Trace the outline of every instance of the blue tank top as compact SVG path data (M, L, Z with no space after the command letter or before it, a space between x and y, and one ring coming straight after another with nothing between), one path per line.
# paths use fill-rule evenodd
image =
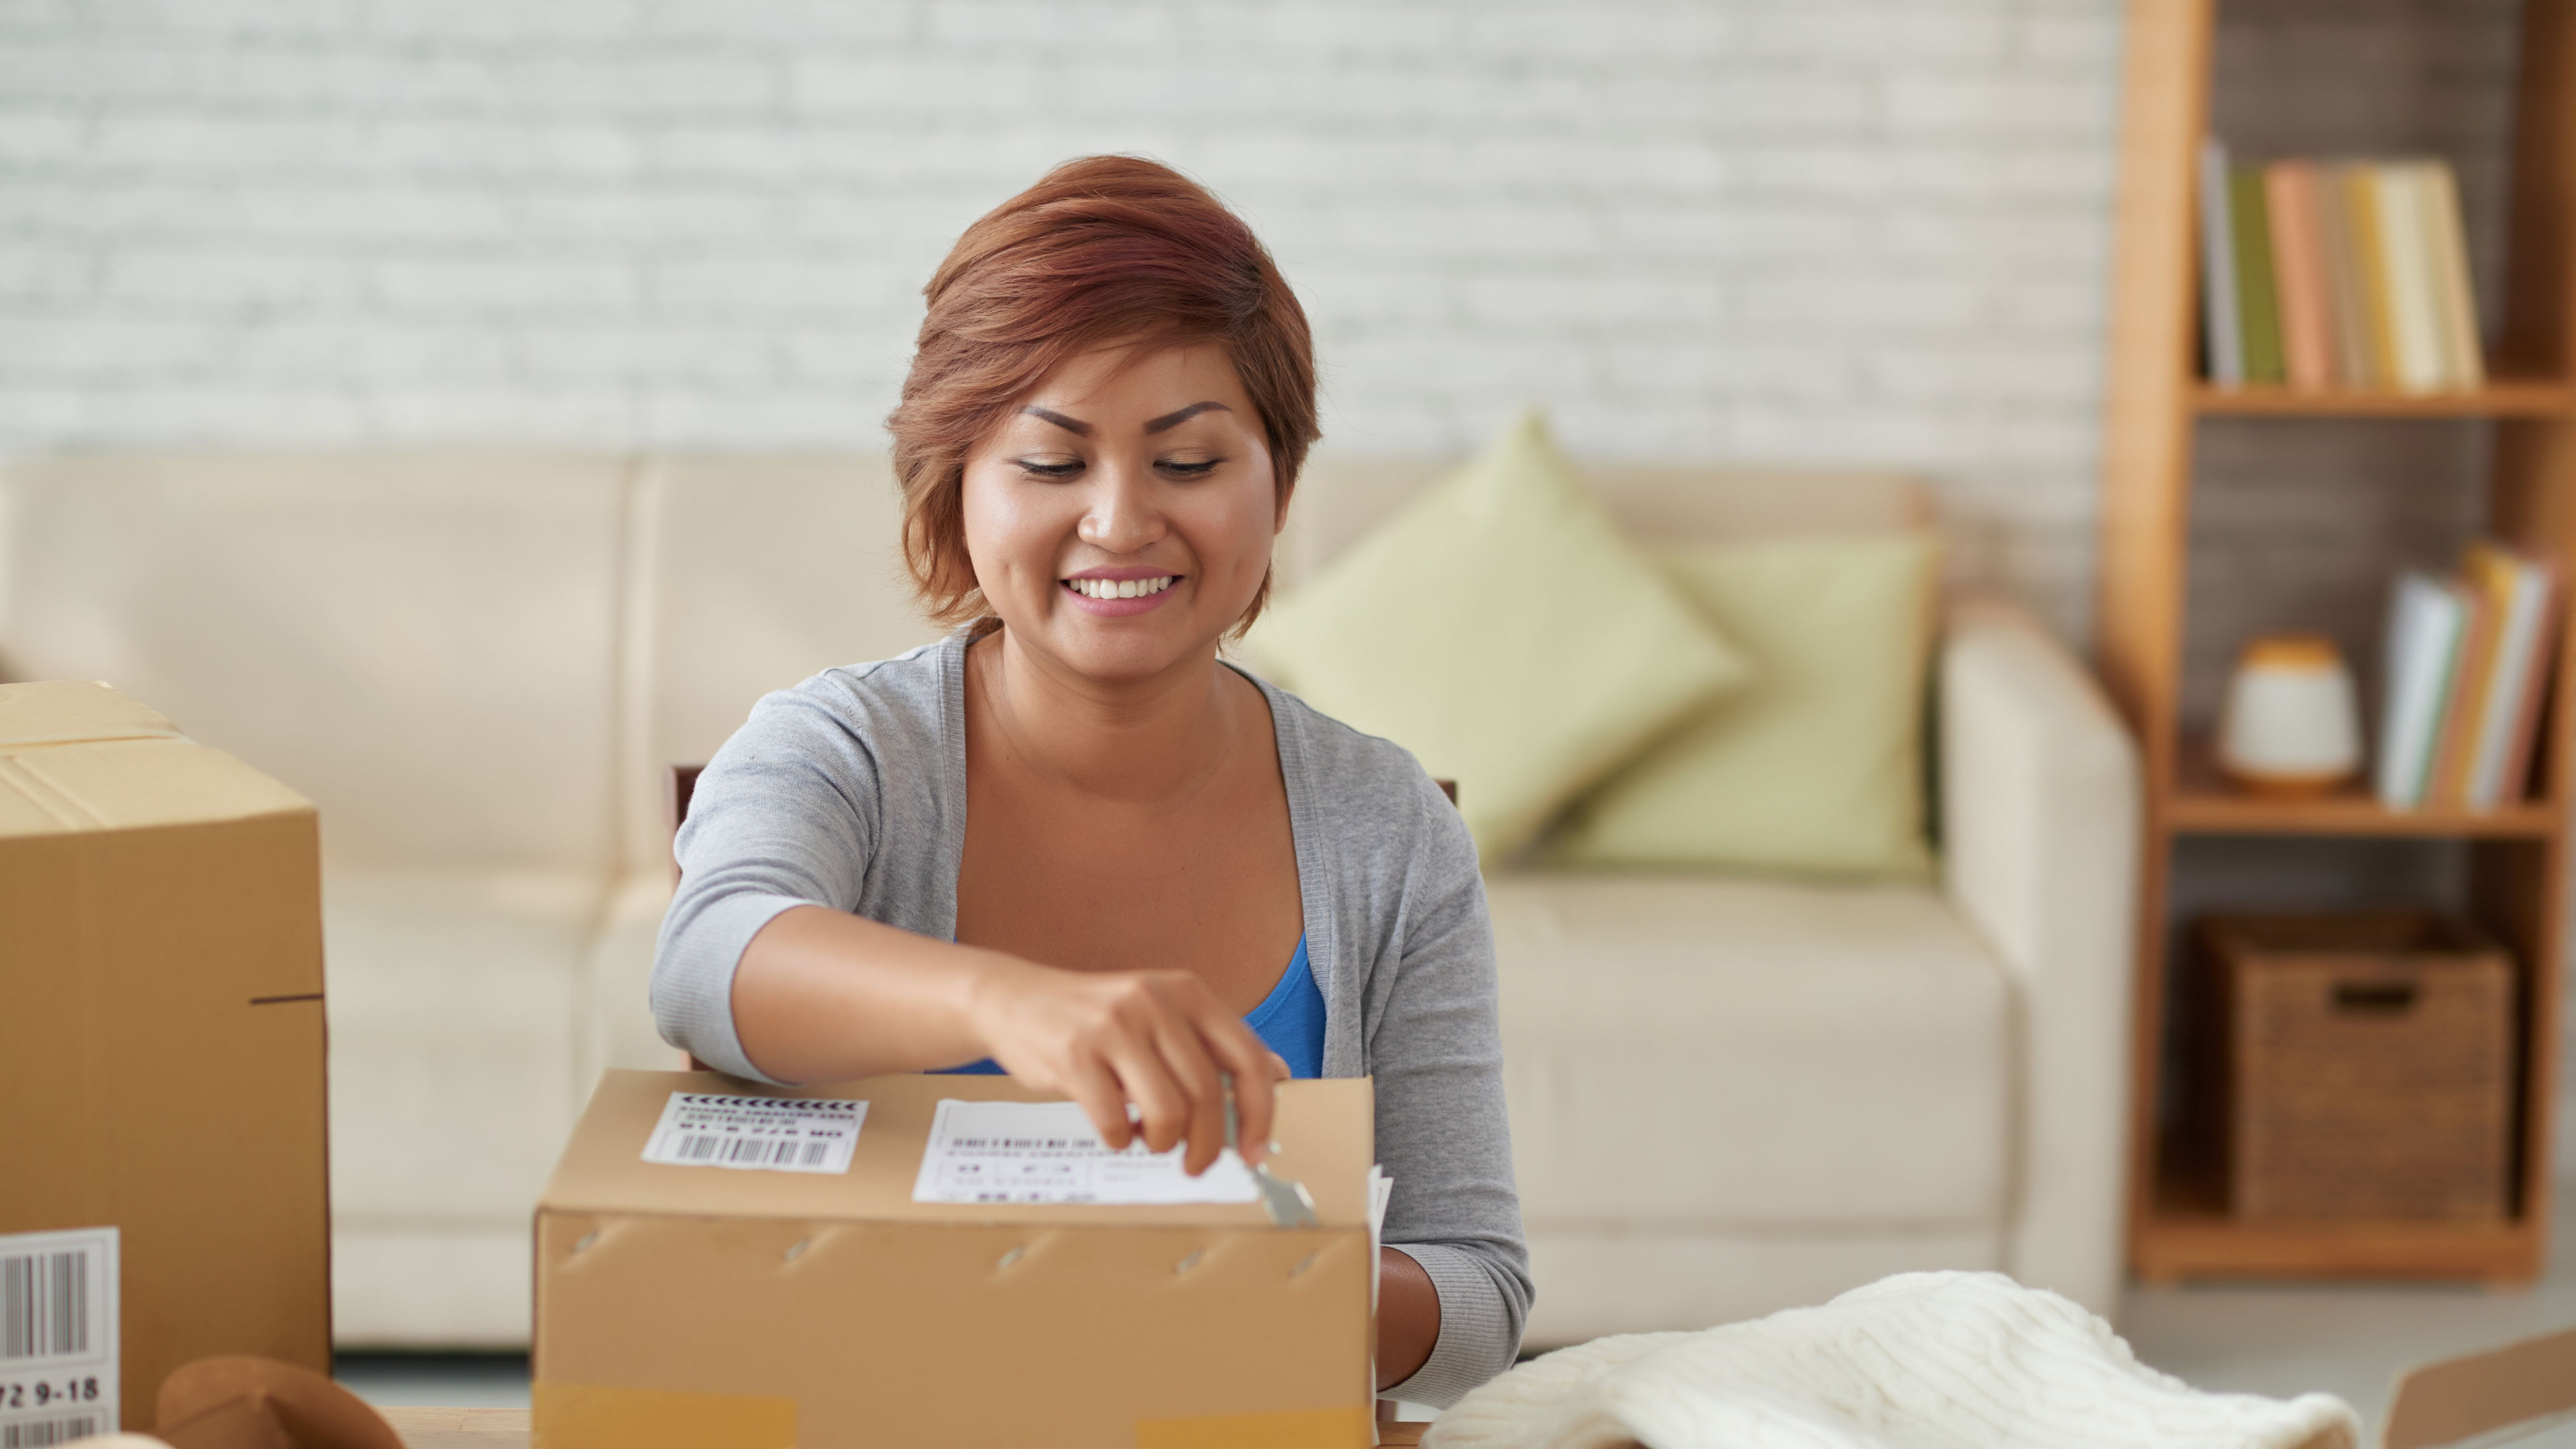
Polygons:
M1313 976L1306 941L1301 937L1291 961L1271 993L1243 1019L1271 1050L1286 1060L1294 1077L1305 1079L1320 1078L1325 1029L1325 1002ZM938 1070L936 1074L1002 1074L1002 1069L989 1058L959 1067Z

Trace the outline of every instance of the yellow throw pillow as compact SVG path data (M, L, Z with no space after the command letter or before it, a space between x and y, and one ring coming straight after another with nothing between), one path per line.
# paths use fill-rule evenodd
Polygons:
M1484 860L1494 862L1524 846L1569 799L1742 676L1741 658L1624 539L1531 412L1471 463L1359 539L1316 578L1268 611L1242 646L1248 660L1328 715L1410 749L1432 775L1458 781L1461 808Z
M1941 551L1937 536L1926 533L1766 541L1662 553L1657 558L1681 592L1753 659L1752 678L1578 802L1546 851L1552 862L1581 866L1746 868L1831 876L1918 880L1930 875L1923 792L1926 677L1938 603Z

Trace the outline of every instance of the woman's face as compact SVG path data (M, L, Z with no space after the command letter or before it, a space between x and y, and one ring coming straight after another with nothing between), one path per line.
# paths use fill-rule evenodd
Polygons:
M1103 349L1074 356L1044 381L965 460L962 501L967 550L985 597L1017 642L1101 682L1149 678L1206 652L1247 608L1267 570L1273 538L1284 519L1260 420L1223 349L1206 345Z

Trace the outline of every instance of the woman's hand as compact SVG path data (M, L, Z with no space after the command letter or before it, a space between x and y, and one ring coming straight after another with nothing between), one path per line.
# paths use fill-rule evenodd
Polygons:
M1239 1121L1239 1150L1248 1163L1266 1158L1273 1124L1274 1083L1290 1075L1286 1065L1193 974L1172 970L1102 973L1067 971L1009 959L986 963L969 999L968 1017L987 1054L1014 1077L1038 1089L1061 1092L1082 1105L1105 1143L1123 1151L1135 1135L1126 1106L1137 1104L1146 1146L1161 1153L1186 1140L1185 1169L1194 1176L1205 1171L1225 1147L1225 1088L1219 1073L1232 1074Z

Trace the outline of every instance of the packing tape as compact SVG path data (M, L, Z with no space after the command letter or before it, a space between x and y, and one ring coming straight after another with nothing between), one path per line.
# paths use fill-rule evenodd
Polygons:
M1139 1421L1136 1427L1137 1449L1354 1449L1374 1443L1371 1428L1373 1404L1309 1410Z
M532 1386L532 1449L795 1449L797 1415L794 1399L539 1381Z

